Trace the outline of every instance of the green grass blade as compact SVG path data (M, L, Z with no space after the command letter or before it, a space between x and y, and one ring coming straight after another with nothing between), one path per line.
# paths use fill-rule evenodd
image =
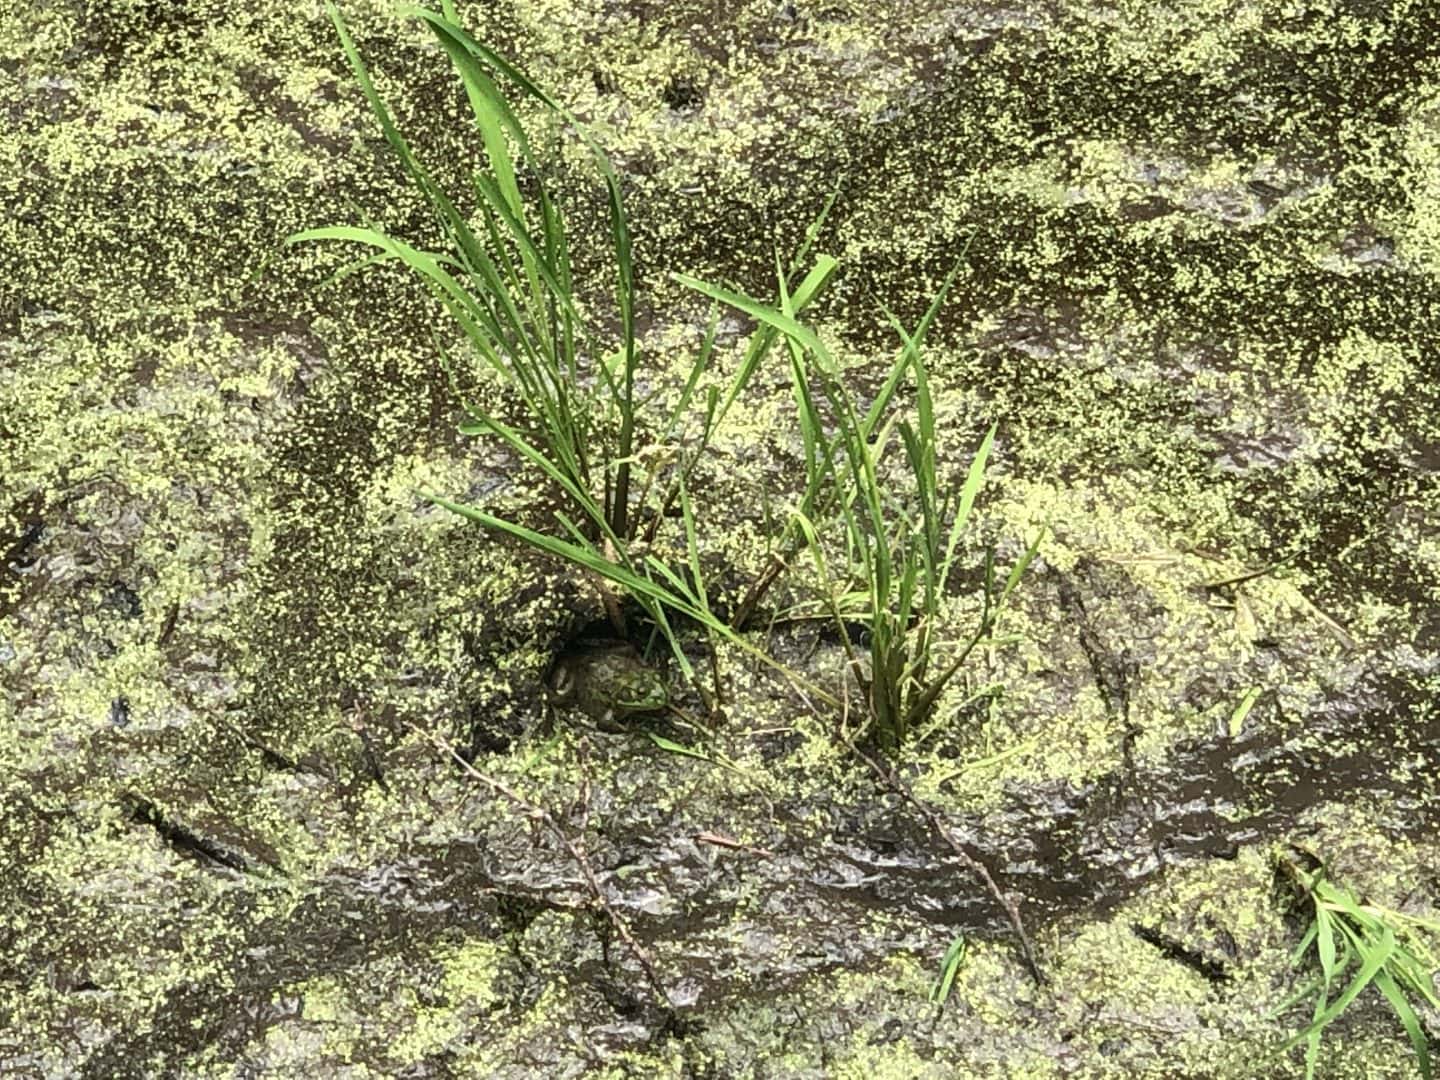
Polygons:
M791 262L790 270L792 274L805 260L818 238L820 232L832 209L845 182L846 176L843 172L837 176L835 185L826 199L817 215L806 228L805 235ZM798 298L801 290L797 290L797 309L805 306Z
M1324 907L1317 906L1315 923L1317 952L1324 980L1328 985L1335 973L1336 950L1331 918Z
M489 529L509 535L533 548L552 554L615 583L638 597L645 597L702 622L707 621L704 613L681 596L606 558L590 548L538 532L500 518L466 504L456 503L429 492L421 494L430 501Z
M937 1005L943 1005L948 998L967 951L967 939L961 933L952 941L942 959L941 966L941 974L932 988L929 997L930 1002Z
M802 535L816 567L822 593L841 640L842 646L853 671L857 669L857 658L847 623L842 614L838 603L822 545L812 522L802 511L793 511L792 518Z
M747 641L721 620L688 600L682 595L606 558L588 546L540 533L468 505L454 502L432 493L422 492L422 496L432 502L485 527L512 537L535 549L551 554L618 585L637 599L656 605L650 612L670 640L675 640L662 610L666 608L694 620L769 667L826 705L838 708L839 702L830 694Z
M419 168L418 162L399 130L375 87L344 20L335 4L327 1L325 6L341 42L342 49L366 100L381 126L384 137L400 158L406 169L414 174Z
M481 133L482 142L504 204L513 217L524 222L524 207L517 183L507 137L515 140L523 159L529 160L528 138L503 96L462 40L463 32L453 21L432 15L426 22L461 77L476 125Z
M698 610L701 610L701 602L692 588L673 570L663 562L651 556L646 558L646 567L666 581L675 592Z
M496 418L488 416L480 416L475 420L461 424L458 429L464 434L492 434L498 436L513 450L564 490L571 498L604 532L607 527L603 511L587 491L580 486L571 469L559 465L517 431ZM608 539L620 549L619 538L607 533Z
M1303 936L1299 944L1291 954L1291 965L1299 964L1317 936L1317 926L1313 921Z
M402 263L419 275L461 326L470 340L478 345L490 339L476 322L478 312L473 297L444 267L439 257L372 229L350 226L330 226L301 231L286 238L287 246L313 241L336 240L359 243L374 247ZM486 360L504 375L507 369L493 352L485 352Z
M454 6L444 6L444 15L419 7L402 8L406 13L424 21L447 42L447 53L453 48L467 53L475 60L501 75L566 122L590 152L606 186L616 273L616 296L620 314L624 371L621 392L616 401L622 418L616 451L617 467L609 508L612 532L622 536L627 534L630 466L634 434L633 396L636 361L634 272L631 240L620 181L607 156L582 123L573 114L507 61L465 32L454 18Z
M1012 569L996 603L1001 604L1013 593L1024 573L1038 553L1041 544L1048 531L1047 524L1039 532Z
M662 426L658 442L667 442L676 429L682 416L687 412L700 379L708 369L713 354L719 321L718 312L712 309L706 332L696 359L691 368L675 406ZM708 423L705 434L708 435Z
M793 318L742 294L714 286L685 274L672 274L674 279L695 291L733 307L768 325L772 326L808 350L823 363L832 368L835 362L815 333Z
M990 427L973 457L961 490L955 514L945 546L945 552L938 571L939 585L943 588L952 567L960 536L971 515L973 508L984 482L986 468L998 428L998 422Z
M1418 1067L1423 1080L1432 1080L1432 1065L1429 1050L1429 1041L1417 1015L1405 995L1385 970L1381 970L1376 973L1374 980L1376 986L1389 1002L1405 1030L1416 1056Z
M791 315L795 314L807 307L829 283L839 266L838 260L826 254L822 254L817 257L815 264L794 290L791 299Z
M1228 733L1230 738L1234 739L1239 738L1243 732L1244 722L1263 692L1262 687L1254 686L1247 689L1233 711L1228 723Z
M683 473L679 479L682 516L685 530L687 555L692 578L694 583L694 592L699 606L708 612L710 607L704 584L704 579L699 554L698 532L693 511Z
M881 302L880 307L902 341L902 348L890 375L868 411L864 421L865 431L872 430L882 412L887 408L906 365L913 365L917 379L918 403L921 413L919 420L922 430L933 432L933 418L921 355L922 347L935 318L947 299L969 245L968 239L965 248L946 277L913 333L908 333L893 312Z
M1322 989L1322 982L1318 976L1305 981L1273 1008L1264 1014L1264 1018L1268 1020L1276 1018L1290 1009L1302 1000L1312 996Z
M348 30L346 23L333 3L327 3L326 7L339 36L343 50L367 101L380 124L384 136L419 191L423 194L448 234L452 236L468 258L473 258L478 250L478 246L463 217L424 167L400 132L378 92Z
M1293 1045L1317 1032L1338 1017L1368 985L1389 960L1395 948L1395 938L1391 929L1386 927L1380 941L1372 944L1361 954L1363 962L1359 970L1345 990L1318 1014L1307 1029L1292 1039L1286 1046Z
M646 734L652 743L660 749L669 753L695 758L710 764L716 764L710 756L703 752L665 738L653 732L647 731Z
M573 305L573 300L529 232L523 219L511 212L501 190L495 182L487 177L477 176L475 180L478 191L486 199L497 218L518 247L527 270L536 280L532 285L532 324L542 314L547 298L579 324L579 316Z
M718 419L723 420L733 403L749 382L758 366L773 345L778 330L774 327L765 323L752 338L742 362L729 388L718 414ZM803 280L792 298L793 311L798 312L804 309L818 294L831 278L838 263L828 256L821 256L817 265ZM671 275L679 280L678 275Z
M880 418L890 406L907 370L911 369L913 361L912 354L907 348L896 358L865 416L859 421L857 425L868 439Z

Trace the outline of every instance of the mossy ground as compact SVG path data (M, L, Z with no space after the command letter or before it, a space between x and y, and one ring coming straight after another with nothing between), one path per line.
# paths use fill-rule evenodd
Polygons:
M847 268L816 313L863 387L892 348L873 296L912 323L968 240L967 263L929 354L954 477L992 419L1002 431L979 531L1011 559L1044 522L1052 532L1004 627L1018 640L986 653L913 751L915 784L1028 900L1051 985L1033 988L975 884L829 741L828 726L736 655L722 657L730 704L716 744L739 773L628 741L542 735L539 683L556 643L597 610L588 586L423 504L419 485L524 508L535 488L484 444L460 439L429 335L436 316L401 275L382 271L319 290L339 252L275 250L291 231L367 215L417 237L426 226L350 80L328 20L288 4L12 4L0 20L0 700L0 943L0 1071L18 1075L268 1075L1245 1076L1273 1072L1293 929L1270 880L1269 844L1301 836L1335 855L1340 879L1398 906L1433 908L1440 580L1440 417L1435 342L1440 339L1440 11L1433 3L1063 2L1022 10L945 4L462 3L463 17L589 121L625 176L636 238L650 378L663 386L698 340L705 306L664 276L678 270L768 295L775 248L788 254L843 173L836 210L819 242ZM738 590L765 557L756 490L792 490L795 458L784 372L763 372L703 478L704 548L720 590ZM591 796L587 843L694 1023L667 1036L627 986L638 974L598 927L565 855L439 757L414 729L440 731L573 824L583 741ZM452 178L477 160L455 81L418 27L371 1L345 9L400 118ZM1373 1008L1345 1022L1325 1056L1326 1075L1408 1075L1404 1038ZM556 186L574 203L581 268L600 273L600 194L573 144L555 138ZM958 925L983 928L944 1012L924 1004L934 966ZM1226 966L1215 983L1135 935L1151 927ZM767 860L693 839L709 830L775 853ZM982 715L958 703L991 681L1004 692ZM722 362L735 363L744 327L721 327ZM1233 738L1229 718L1252 688L1260 696ZM967 594L950 611L957 637L975 612ZM1276 573L1209 588L1287 559Z

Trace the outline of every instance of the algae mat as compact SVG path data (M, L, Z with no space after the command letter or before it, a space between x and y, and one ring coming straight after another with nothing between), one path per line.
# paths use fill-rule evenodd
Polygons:
M1414 914L1435 913L1440 599L1440 10L1434 3L710 3L591 0L461 5L463 19L584 116L623 174L637 243L647 379L664 393L702 336L707 308L665 277L676 270L771 295L774 251L791 252L832 189L840 194L817 244L844 264L816 317L861 388L894 348L876 299L912 324L967 242L965 266L929 351L952 477L992 420L1001 432L976 534L1011 561L1044 521L1052 529L995 646L964 676L905 760L911 784L1020 902L1049 981L1034 986L987 894L915 815L829 740L833 718L722 650L726 708L705 760L545 721L540 686L553 654L599 609L587 583L428 508L418 486L523 510L537 487L485 442L461 439L430 334L436 317L404 279L383 269L322 288L342 253L305 249L260 265L293 230L362 216L423 239L426 225L348 75L331 25L316 5L21 0L0 20L0 670L0 1071L9 1076L1252 1076L1300 1070L1276 1048L1302 1015L1267 1016L1288 993L1297 927L1274 877L1273 846L1303 841L1358 893ZM704 475L703 545L721 600L735 595L766 558L759 489L783 505L798 462L785 370L762 371ZM345 5L361 48L426 157L455 178L477 159L456 85L418 27L371 2ZM572 829L678 1005L658 1011L561 844L437 753L420 732L438 732ZM1397 1021L1363 999L1326 1040L1323 1076L1403 1076L1415 1068ZM602 197L573 143L546 133L586 280L602 280ZM804 625L775 630L769 646L823 668L835 645ZM971 945L943 1009L925 998L956 933ZM737 363L749 327L729 318L718 333L720 367ZM958 639L977 603L965 589L946 611Z

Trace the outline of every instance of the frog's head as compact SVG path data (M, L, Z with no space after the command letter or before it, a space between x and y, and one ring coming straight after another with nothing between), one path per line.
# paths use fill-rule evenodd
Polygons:
M662 711L667 707L669 700L667 685L659 673L647 667L637 667L624 673L614 682L612 706L616 714L636 714Z
M577 709L597 720L612 722L618 717L664 711L669 699L667 683L660 673L645 663L636 650L627 644L621 643L575 651L560 657L550 675L547 687L552 705Z

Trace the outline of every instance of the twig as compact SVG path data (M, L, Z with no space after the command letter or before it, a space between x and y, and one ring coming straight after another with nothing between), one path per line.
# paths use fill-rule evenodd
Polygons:
M1019 942L1025 963L1037 985L1044 985L1047 980L1037 961L1034 949L1022 922L1018 907L1012 899L1000 889L985 865L967 851L953 835L935 810L918 798L911 789L893 768L887 768L846 738L847 745L875 774L921 814L933 830L952 850L962 863L983 882L991 894L1002 906Z
M675 1006L661 978L655 961L633 934L628 923L609 901L581 844L570 837L548 810L526 798L507 785L477 770L442 735L426 731L411 722L408 727L432 743L436 748L459 764L466 774L502 796L518 808L530 819L544 825L564 847L581 872L594 904L604 914L623 943L644 971L648 984L658 1003L673 1020L675 1016ZM588 795L589 785L587 777L583 788Z
M752 583L743 598L730 622L731 628L738 632L744 629L760 600L789 564L786 558L772 553L768 564Z
M742 851L764 858L775 858L775 853L768 849L750 845L721 834L707 831L703 831L693 835L692 839L698 842L733 850Z
M617 638L622 639L626 638L626 624L617 598L609 582L596 573L589 576L599 592L608 619ZM603 546L603 556L613 564L621 562L612 542L606 537Z
M1202 587L1208 590L1217 590L1240 585L1267 575L1285 566L1296 559L1302 551L1298 549L1285 557L1258 570L1244 572L1238 575L1224 579L1202 583Z

